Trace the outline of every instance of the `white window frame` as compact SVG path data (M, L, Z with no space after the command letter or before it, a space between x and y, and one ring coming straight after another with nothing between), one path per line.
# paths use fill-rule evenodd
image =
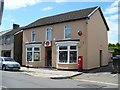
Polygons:
M53 29L50 27L49 26L46 30L46 41L51 41L52 41L52 37L51 36L51 40L48 40L48 36L47 38L48 34L48 33L49 28L52 36L52 31Z
M68 55L68 46L66 46L67 48L66 50L59 50L59 48L60 46L58 46L58 53L57 53L58 56L59 57L59 51L67 51L67 55ZM60 63L63 63L63 62L59 62L59 58L58 59L57 61ZM68 63L68 59L67 59L67 63ZM63 45L64 46L64 45ZM68 57L67 58L68 58Z
M35 30L34 30L32 31L31 32L31 42L35 42L36 40L37 35ZM33 39L33 32L35 32L35 38L34 36L35 40L33 40Z
M64 39L71 39L71 35L72 27L69 25L65 25L64 28ZM68 38L66 38L66 30L71 30L70 31L70 37ZM71 27L68 29L69 28L66 29L66 27Z
M78 59L76 62L77 63L72 63L68 62L70 61L70 51L77 51L77 59L78 57L78 43L80 42L76 41L67 41L63 42L56 42L57 52L57 63L60 64L77 64L78 63ZM68 57L66 58L68 58L67 63L59 62L59 51L61 51L63 50L60 50L59 49L60 46L67 46ZM76 50L70 50L70 46L76 46ZM64 49L63 52L64 51L65 51Z
M32 48L32 61L29 61L29 62L41 62L41 44L28 44L28 45L26 45L26 62L28 62L27 60L27 52L29 52L27 51L27 48L31 47ZM34 61L34 52L36 52L36 51L34 51L34 48L38 48L39 47L39 52L40 52L40 60L39 61ZM38 52L38 51L37 51Z

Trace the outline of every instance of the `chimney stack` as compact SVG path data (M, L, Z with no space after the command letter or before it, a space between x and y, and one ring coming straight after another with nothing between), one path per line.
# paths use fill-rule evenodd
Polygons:
M16 24L13 24L13 29L15 29L19 28L20 25Z

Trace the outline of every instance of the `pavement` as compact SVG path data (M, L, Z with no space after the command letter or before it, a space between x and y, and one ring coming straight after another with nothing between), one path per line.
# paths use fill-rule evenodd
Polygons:
M102 67L95 69L81 72L75 71L71 71L59 70L51 68L29 68L29 69L25 67L21 67L21 72L22 70L24 74L25 72L25 74L39 77L54 79L71 79L76 80L82 82L97 84L101 84L104 85L104 84L116 87L120 86L118 83L118 79L120 76L118 73L113 73L112 64L111 62L110 64L104 67Z
M40 77L54 79L66 79L74 77L82 74L84 72L72 71L68 71L60 70L49 68L31 68L21 67L21 72L23 72L23 73L28 75Z
M77 80L77 81L89 83L93 84L97 84L106 85L113 86L114 88L118 88L119 87L120 89L120 81L119 83L120 74L116 73L115 74L112 68L112 63L110 63L110 64L104 67L102 67L95 69L87 71L84 71L83 74L72 78L73 80Z

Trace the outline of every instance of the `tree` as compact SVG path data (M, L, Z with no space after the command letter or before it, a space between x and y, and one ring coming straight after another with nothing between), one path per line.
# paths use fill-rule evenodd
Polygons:
M110 43L109 42L108 47L114 50L113 56L118 55L120 55L120 43L112 44Z

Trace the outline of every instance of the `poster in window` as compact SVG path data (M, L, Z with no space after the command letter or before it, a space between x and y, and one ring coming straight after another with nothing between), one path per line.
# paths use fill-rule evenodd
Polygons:
M70 51L70 63L76 63L77 59L77 51Z
M32 52L27 52L27 61L32 61Z
M40 59L40 53L38 52L34 52L34 61L39 61Z

